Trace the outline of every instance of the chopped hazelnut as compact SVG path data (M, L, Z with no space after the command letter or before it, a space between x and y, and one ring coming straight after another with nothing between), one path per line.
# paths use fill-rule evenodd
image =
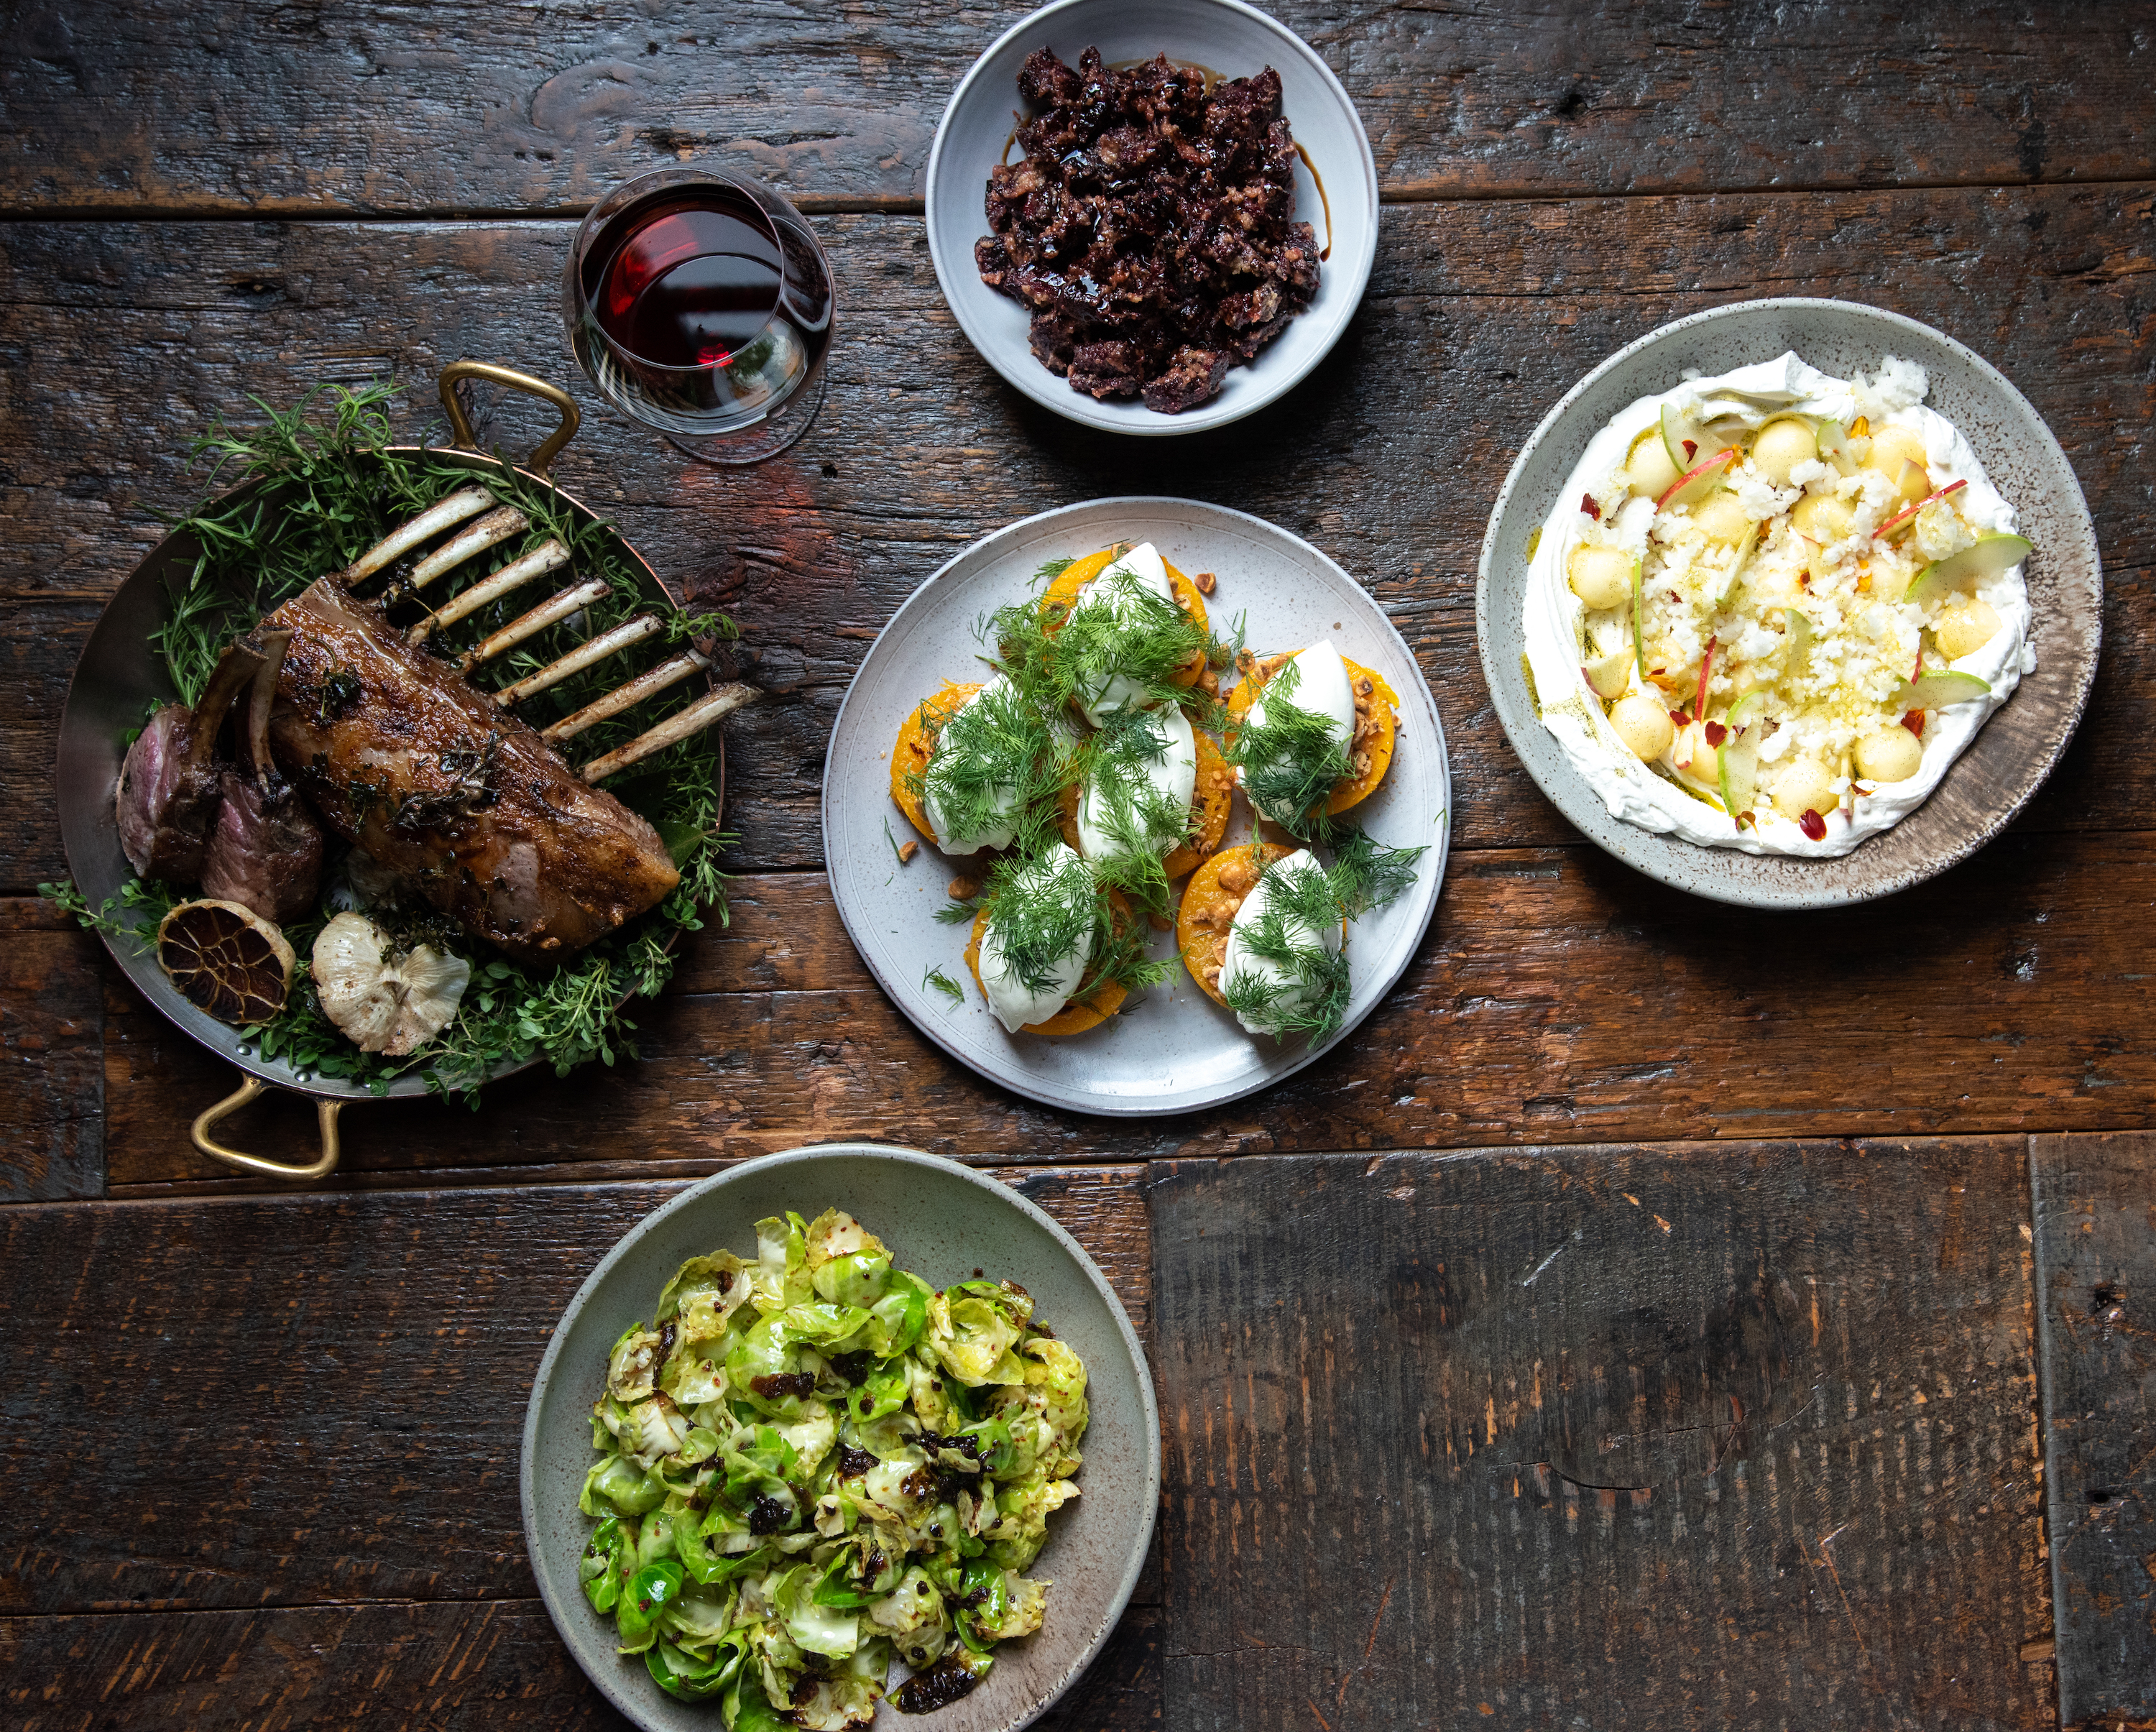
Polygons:
M1198 683L1200 688L1209 696L1217 696L1219 690L1219 681L1218 673L1209 666L1202 674Z
M918 841L910 839L899 846L897 852L901 863L908 863L918 851Z
M1228 864L1220 873L1219 881L1222 887L1232 893L1247 892L1255 881L1255 874L1247 861L1238 861Z
M1210 595L1214 593L1216 583L1215 575L1210 572L1199 572L1192 578L1192 583L1202 595Z
M1368 775L1372 758L1368 751L1358 751L1350 758L1351 766L1358 779Z
M1374 689L1373 680L1368 676L1358 676L1354 688L1358 696L1366 698L1373 695Z
M952 879L946 888L951 900L961 902L969 900L978 893L979 886L977 881L970 877L961 876Z

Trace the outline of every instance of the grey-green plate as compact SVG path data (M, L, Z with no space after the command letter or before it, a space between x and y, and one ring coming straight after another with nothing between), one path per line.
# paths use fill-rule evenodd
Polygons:
M1160 1452L1157 1405L1142 1349L1117 1298L1083 1248L1039 1207L992 1177L924 1152L844 1142L760 1157L689 1187L628 1231L583 1282L557 1323L534 1380L524 1431L519 1490L529 1556L549 1614L578 1663L613 1705L648 1732L719 1732L716 1706L671 1699L650 1679L641 1657L617 1655L612 1623L592 1610L580 1587L577 1567L593 1524L576 1506L591 1461L589 1417L612 1344L631 1320L648 1319L661 1289L685 1258L724 1246L752 1256L755 1221L792 1209L812 1217L829 1205L844 1209L883 1240L900 1266L940 1287L982 1271L1027 1287L1040 1316L1088 1366L1091 1414L1076 1500L1050 1519L1049 1540L1031 1574L1052 1581L1043 1630L997 1648L994 1670L973 1693L932 1715L903 1718L928 1732L1009 1732L1033 1722L1084 1672L1116 1627L1146 1558L1159 1500ZM879 1724L902 1719L886 1704Z
M1656 329L1601 362L1552 409L1523 448L1496 500L1481 552L1476 608L1481 661L1496 712L1522 763L1568 820L1613 856L1666 884L1722 902L1761 908L1822 908L1869 900L1917 885L1969 855L2001 830L2042 784L2069 743L2092 686L2101 642L2102 573L2092 522L2069 461L2038 412L1998 370L1960 342L1909 317L1859 303L1780 297L1741 302L1701 311ZM1633 400L1674 388L1688 367L1710 376L1789 352L1837 378L1876 368L1888 353L1922 364L1932 384L1928 401L1968 436L1993 484L2013 503L2035 549L2025 567L2038 666L1981 729L1924 804L1847 855L1827 860L1751 855L1656 834L1614 817L1541 722L1522 667L1528 536L1544 519L1590 438Z

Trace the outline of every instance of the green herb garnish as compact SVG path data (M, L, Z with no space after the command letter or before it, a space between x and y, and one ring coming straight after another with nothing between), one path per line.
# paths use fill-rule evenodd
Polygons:
M1265 815L1303 840L1325 840L1323 805L1337 784L1353 773L1345 743L1333 719L1293 703L1301 673L1299 663L1291 657L1265 685L1226 752L1228 761L1240 769L1248 799Z
M923 984L924 989L932 987L943 994L955 1005L963 1003L963 991L959 983L944 973L940 967L932 967L924 976Z

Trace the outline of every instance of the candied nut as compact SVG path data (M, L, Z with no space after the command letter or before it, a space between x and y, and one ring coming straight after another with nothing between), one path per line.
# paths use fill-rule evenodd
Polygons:
M917 851L919 845L917 840L910 839L899 846L896 851L901 864L909 863Z
M947 887L947 895L952 900L960 902L970 900L978 893L979 887L977 881L970 877L961 876L952 879Z
M1235 664L1239 673L1248 676L1255 670L1256 660L1252 651L1245 648L1237 651Z
M1163 916L1154 913L1148 913L1147 917L1148 923L1152 929L1158 932L1164 932L1170 929L1171 923Z
M1210 595L1214 593L1216 586L1216 577L1212 572L1201 572L1195 574L1191 580L1194 585L1201 594Z

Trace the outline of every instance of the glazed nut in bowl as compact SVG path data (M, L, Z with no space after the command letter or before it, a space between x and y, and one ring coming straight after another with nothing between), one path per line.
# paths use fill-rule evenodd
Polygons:
M1373 261L1379 205L1374 161L1359 117L1337 79L1313 50L1279 23L1240 0L1056 0L1005 32L962 80L937 128L927 167L926 195L930 248L942 290L973 346L1005 380L1043 407L1095 429L1148 437L1194 433L1237 420L1276 400L1311 373L1333 348L1361 300ZM1127 72L1158 57L1203 75L1204 97L1194 80L1181 105L1147 103L1163 117L1150 128L1119 110L1106 134L1065 139L1050 170L1064 182L1058 200L1116 198L1173 167L1177 140L1223 131L1219 116L1201 120L1197 104L1214 102L1223 81L1278 76L1280 113L1293 138L1278 137L1265 170L1263 148L1247 144L1221 167L1246 208L1266 212L1255 225L1237 224L1224 208L1194 237L1169 223L1157 239L1129 239L1157 221L1142 211L1115 213L1122 254L1142 253L1133 270L1163 272L1173 285L1204 280L1202 290L1174 290L1180 306L1203 309L1192 323L1178 313L1142 359L1122 347L1124 331L1078 320L1052 337L1014 273L1001 291L985 280L976 244L995 244L988 204L992 172L1028 158L1016 127L1051 106L1020 95L1020 72L1044 49L1075 72L1087 50L1096 50L1106 73ZM1079 254L1101 231L1081 212L1073 229L1047 239L1058 262L1086 272L1101 269L1101 256ZM1307 224L1317 250L1313 286L1295 230ZM1291 176L1292 210L1279 205ZM1044 343L1058 371L1039 357ZM1270 173L1275 194L1257 186Z
M1082 1674L1114 1631L1146 1560L1159 1499L1160 1447L1157 1408L1143 1350L1111 1287L1084 1249L1019 1190L952 1161L906 1149L844 1142L758 1157L680 1190L629 1230L584 1280L558 1322L535 1376L524 1431L519 1490L529 1557L547 1607L572 1655L613 1707L648 1732L708 1732L730 1719L725 1682L756 1700L756 1724L770 1724L764 1688L774 1678L799 1692L784 1717L802 1724L909 1724L910 1711L944 1700L929 1723L947 1732L1012 1732L1037 1719ZM965 1325L963 1308L1002 1283L1030 1318L1016 1354L1029 1367L1084 1366L1083 1396L1072 1428L1067 1370L1043 1398L1076 1452L1028 1467L973 1456L1018 1515L989 1503L971 1518L963 1476L921 1470L902 1482L916 1417L945 1434L938 1448L990 1447L958 1426L963 1414L932 1413L922 1385L891 1411L881 1375L896 1365L903 1390L910 1355L932 1350L864 1335L871 1350L800 1359L817 1374L751 1377L726 1350L720 1394L706 1405L684 1378L715 1376L711 1365L690 1365L718 1323L721 1346L751 1354L771 1331L808 1327L878 1301L860 1287L828 1284L842 1303L815 1303L827 1289L792 1290L793 1274L858 1281L874 1273L847 1257L817 1267L819 1255L863 1248L836 1234L857 1224L895 1272L876 1315L900 1329L896 1282L916 1278L951 1299L940 1321L932 1303L927 1334ZM941 1601L916 1582L934 1580L948 1511L929 1503L947 1499L987 1536L966 1568L994 1565L1023 1576L1033 1613L978 1648L964 1622L943 1631L943 1657L978 1667L978 1684L953 1690L908 1638L938 1627L918 1619L919 1596L944 1606L944 1622L988 1616L970 1601ZM658 1460L650 1472L696 1490L659 1499L613 1485L606 1475L637 1479L629 1452L646 1434L595 1430L595 1401L619 1420L624 1350L654 1339L635 1325L663 1331L644 1376L690 1406L647 1403L680 1419L680 1454ZM908 1570L895 1591L879 1576L880 1601L832 1590L841 1568L884 1569L880 1551L846 1550L850 1539L883 1540L888 1534L906 1539ZM621 1566L624 1596L633 1597L647 1567L670 1577L670 1593L651 1588L640 1652L624 1597L600 1591L609 1571L596 1557ZM947 1359L937 1391L980 1382L968 1399L1009 1393L1003 1365L952 1380ZM798 1629L831 1657L848 1646L831 1639L842 1627L859 1637L850 1657L812 1657L770 1632ZM766 1277L757 1224L776 1219L787 1280ZM898 1699L877 1702L886 1677L865 1686L861 1661L887 1652ZM1033 1474L1063 1497L1046 1499L1045 1539L1028 1521ZM688 1539L663 1538L652 1524L685 1508L701 1515ZM761 1487L744 1534L732 1515L737 1469L743 1487ZM717 1416L722 1402L756 1407L757 1425ZM787 1397L798 1402L798 1421L765 1416ZM1022 1557L1005 1555L1008 1524L1025 1539ZM927 1700L904 1694L908 1672L916 1683L933 1678ZM736 1637L755 1650L743 1668L728 1658ZM746 1464L752 1455L785 1481L758 1479ZM831 1377L853 1380L842 1398L824 1386ZM788 1236L783 1231L790 1211L807 1230ZM690 1424L730 1431L700 1439ZM680 1602L674 1616L659 1616L667 1597ZM813 1605L797 1557L812 1571ZM713 1655L709 1637L732 1623ZM800 1447L789 1456L774 1425ZM893 1606L916 1617L887 1622Z
M1857 303L1791 298L1742 302L1694 314L1654 331L1596 367L1550 411L1523 448L1496 501L1481 557L1476 623L1483 668L1499 719L1523 765L1567 818L1607 851L1664 883L1722 902L1761 908L1828 907L1883 897L1925 881L1981 847L2030 799L2064 752L2087 698L2101 640L2102 574L2092 522L2067 458L2035 409L1998 370L1954 339L1906 316Z

